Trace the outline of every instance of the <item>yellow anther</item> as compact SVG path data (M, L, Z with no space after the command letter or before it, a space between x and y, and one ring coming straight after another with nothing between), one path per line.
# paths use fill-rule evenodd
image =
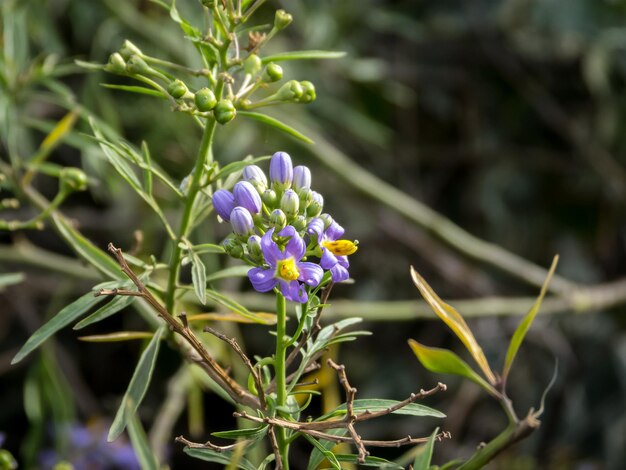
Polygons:
M285 280L292 281L298 279L300 274L295 261L291 256L290 258L285 259L278 262L277 270L278 276Z
M341 239L343 240L330 241L326 241L322 242L322 246L326 248L335 255L343 256L348 255L355 253L358 249L358 241L353 241L347 240Z

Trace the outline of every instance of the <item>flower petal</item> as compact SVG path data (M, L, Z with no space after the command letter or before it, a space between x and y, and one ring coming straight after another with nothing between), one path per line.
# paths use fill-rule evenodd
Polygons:
M284 237L291 237L286 246L284 252L286 256L291 256L297 261L302 259L306 251L306 245L304 241L293 226L289 225L279 232L279 236Z
M327 249L324 248L322 251L323 251L322 258L321 256L320 264L322 268L327 270L331 268L337 264L338 262L337 257L333 254Z
M317 264L309 262L301 262L296 264L301 275L297 279L311 286L315 287L320 283L323 276L323 269Z
M318 240L321 240L323 234L324 228L324 223L322 219L317 217L312 219L307 228L307 233L310 235L316 235Z
M274 277L274 269L253 268L248 271L248 276L255 290L259 292L267 292L273 289L279 281Z
M277 261L284 258L283 254L280 250L275 242L273 241L272 236L274 232L273 228L266 232L263 236L261 240L261 246L262 250L265 260L270 266L274 267L277 265Z
M300 284L297 280L295 280L288 282L280 280L280 287L281 291L285 298L292 301L297 302L303 303L307 301L308 297L304 285Z
M331 267L330 269L331 275L333 282L340 282L345 280L349 278L349 273L347 269L340 264L338 263Z
M333 220L333 221L330 225L326 230L325 234L328 239L334 241L340 239L343 235L345 231L343 227Z

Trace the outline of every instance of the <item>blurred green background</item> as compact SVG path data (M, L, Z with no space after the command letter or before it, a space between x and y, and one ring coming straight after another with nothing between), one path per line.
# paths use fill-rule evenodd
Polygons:
M498 266L498 262L485 262L462 237L455 247L444 240L448 227L390 191L389 186L419 201L475 236L546 268L555 253L560 253L558 274L580 286L600 286L582 302L572 293L562 294L533 325L511 376L510 391L520 413L537 404L558 358L560 375L548 401L543 427L529 439L497 459L491 469L621 469L626 461L626 285L618 280L626 274L626 143L624 128L626 109L626 3L615 0L392 1L323 0L271 2L261 9L258 22L270 22L276 6L293 14L295 22L269 45L269 51L319 49L347 51L343 60L285 63L286 77L315 82L318 100L305 108L293 104L271 112L317 142L310 147L260 125L239 119L218 133L216 156L221 163L285 149L297 163L312 167L315 189L324 194L326 207L361 245L350 270L355 284L336 287L337 315L357 315L367 305L367 325L375 334L338 351L362 397L400 398L444 380L451 388L428 403L449 414L442 427L452 432L452 439L436 446L435 463L469 455L476 445L495 436L506 422L500 410L473 385L424 371L405 344L409 337L431 346L460 348L446 328L426 313L407 271L413 264L441 296L465 313L492 363L501 364L509 338L527 304L512 304L501 297L534 297L539 289ZM103 88L100 83L127 83L118 77L86 72L73 64L74 58L102 63L129 38L149 55L194 64L193 48L165 12L147 0L1 0L3 61L0 65L0 157L6 161L9 153L32 155L53 124L78 103L108 123L135 146L146 140L154 158L179 181L191 170L200 133L189 117L169 112L164 102ZM25 280L0 291L0 431L6 435L5 446L21 461L36 468L39 453L52 446L50 422L67 419L93 423L111 416L131 374L141 345L132 343L85 344L68 328L42 350L42 355L13 368L8 364L21 344L45 319L96 282L49 227L41 232L0 233L0 272L25 272ZM103 160L97 147L79 134L89 130L80 122L71 142L56 149L49 161L83 168L95 182L88 193L71 196L62 209L98 247L112 241L127 250L136 245L135 230L143 231L139 255L161 254L166 240L154 216ZM173 351L162 351L155 380L141 409L148 427L177 363ZM429 434L436 423L397 419L363 432L382 437ZM216 397L206 397L208 431L220 430L232 418ZM250 349L266 353L272 338L252 326L242 328ZM126 314L101 327L107 330L139 328L141 320ZM173 468L190 468L177 446L171 445ZM40 192L53 196L57 182L43 178L37 181ZM27 219L33 212L24 205L0 215ZM245 285L243 299L251 305L263 304ZM220 241L224 227L206 230L206 239ZM180 12L194 12L195 2L179 0ZM59 406L41 410L32 403L46 403L45 396ZM185 418L176 425L177 434L188 432ZM362 179L361 168L375 177ZM5 186L1 197L12 197ZM394 458L398 451L379 454Z

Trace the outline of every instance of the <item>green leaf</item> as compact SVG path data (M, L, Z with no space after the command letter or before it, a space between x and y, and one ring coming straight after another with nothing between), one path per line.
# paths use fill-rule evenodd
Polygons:
M306 434L301 434L314 446L314 450L311 455L307 469L310 470L316 469L319 464L326 458L335 470L341 470L341 466L331 449L337 444L331 441L325 441L322 443L316 439ZM312 465L312 462L317 462L316 464ZM317 451L317 454L314 452Z
M129 306L134 301L136 297L132 296L117 296L105 305L101 307L93 313L76 324L73 328L74 330L78 330L109 317Z
M191 273L192 275L192 282L196 295L200 301L204 305L206 302L206 287L207 283L206 276L206 268L200 257L190 250L190 254L192 265Z
M225 253L223 245L220 245L207 243L205 244L194 245L192 248L196 254L209 253L217 253L221 254ZM182 247L187 248L186 244L182 244Z
M212 282L220 279L236 277L245 277L250 269L250 266L244 265L239 266L232 266L212 273L207 275L206 282Z
M155 333L150 342L143 352L136 367L120 406L117 412L108 434L108 441L112 442L122 433L135 413L141 402L149 386L159 349L160 339L166 327L161 327Z
M496 378L490 367L481 347L476 340L472 332L459 312L451 306L442 301L422 276L411 266L411 275L414 283L426 301L443 322L453 331L462 342L470 353L485 375L487 379L492 385L496 383Z
M400 470L404 470L404 467L392 462L382 458L373 456L367 456L363 463L358 462L358 455L350 454L334 454L338 462L348 462L353 463L364 466L371 466L380 468Z
M540 294L531 308L519 325L513 335L510 342L505 359L502 375L504 381L506 381L512 365L518 351L524 339L538 312L547 291L548 286L557 266L559 258L557 254L554 258L550 269L541 289Z
M119 90L128 92L133 93L147 95L161 98L165 98L164 94L157 90L139 86L118 85L112 84L101 83L100 85L105 88Z
M418 453L416 455L413 465L413 470L429 470L431 463L432 456L434 447L434 443L438 434L439 428L436 428L433 432L429 438L428 442L420 446Z
M243 306L234 300L212 289L206 289L206 294L208 298L219 304L224 306L229 309L256 323L265 324L271 324L266 317L256 315L254 312L251 312Z
M216 437L228 439L238 439L240 438L250 440L256 440L262 438L266 433L267 435L268 425L260 426L259 427L243 429L224 431L220 431L211 433L211 435Z
M187 447L183 449L186 454L194 458L215 463L232 464L233 455L232 451L220 453L209 449L191 448ZM246 470L256 470L256 467L250 463L250 461L242 457L237 461L237 467Z
M58 331L74 321L85 313L95 305L104 300L103 296L96 297L92 292L84 295L65 307L55 315L35 332L27 341L13 359L10 364L16 364ZM98 285L93 289L107 288L111 288L119 286L119 282L109 282Z
M131 443L141 467L142 470L158 470L159 466L155 456L149 445L145 432L138 417L135 415L131 417L128 423L128 431Z
M96 63L88 62L80 60L75 60L74 62L79 66L85 68L89 70L96 71L104 70L105 66L106 65Z
M271 156L263 156L255 158L250 158L249 159L250 155L243 160L230 163L223 167L219 171L211 180L217 180L225 178L236 172L241 171L247 166L263 161L267 160L271 158Z
M306 50L308 51L292 51L266 56L262 58L262 62L266 64L270 62L276 62L292 60L306 60L329 59L338 59L346 56L346 52L338 51Z
M271 126L296 138L301 140L306 143L311 144L315 143L311 139L306 136L290 126L282 122L277 119L261 113L246 111L238 111L238 115L251 118L267 125Z
M401 402L395 400L381 399L358 399L354 400L353 407L355 414L363 413L367 411L372 412L382 411L396 405ZM445 419L446 415L439 411L424 405L413 403L409 404L393 412L393 414L416 416L422 417L426 416ZM331 417L345 415L346 413L346 404L344 403L331 412L317 419L316 421L326 420Z
M149 339L154 336L154 332L136 331L120 331L120 332L98 335L92 335L79 337L78 339L82 341L91 342L116 342L132 340L143 339Z
M409 344L417 357L424 367L432 372L438 373L458 375L466 378L476 383L493 395L497 395L495 389L474 371L469 365L453 352L445 349L428 347L421 344L414 340L410 339Z
M25 277L24 273L10 273L6 274L0 274L0 290L7 286L18 284L24 281Z

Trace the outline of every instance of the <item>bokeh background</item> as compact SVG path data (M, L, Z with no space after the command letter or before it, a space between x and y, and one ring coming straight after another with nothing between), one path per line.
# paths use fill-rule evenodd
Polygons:
M284 150L313 170L315 189L324 194L326 207L361 245L351 264L354 283L336 287L330 316L362 315L373 335L335 351L362 397L400 398L444 380L450 389L427 403L449 414L444 422L391 419L363 433L389 438L430 433L436 424L452 432L452 439L436 446L435 464L470 455L476 445L495 436L506 422L500 409L474 385L425 372L406 345L407 338L463 353L458 340L426 310L408 273L412 264L440 294L463 312L492 363L501 365L511 333L540 289L523 280L523 272L504 268L498 247L547 268L554 254L561 254L557 273L579 287L550 298L527 338L511 375L510 390L520 415L537 405L558 359L558 381L547 399L542 429L494 461L493 469L620 469L626 461L626 284L618 281L626 274L626 142L624 128L626 109L626 4L615 0L530 0L428 1L323 0L270 2L259 13L269 23L276 6L293 14L295 22L269 45L269 51L319 49L347 51L345 59L285 63L286 77L314 81L319 99L307 107L292 105L271 111L317 142L310 147L258 124L237 120L218 134L216 157L222 162ZM1 1L3 60L0 64L1 158L5 160L9 149L31 156L53 124L77 103L99 116L135 146L146 140L155 159L179 181L190 171L199 140L199 131L188 117L170 112L163 102L103 88L100 83L127 83L118 77L86 72L74 65L74 58L102 63L129 38L149 55L194 64L193 48L164 11L147 0L5 0ZM38 468L56 445L53 422L76 422L74 441L107 426L126 387L141 348L139 342L104 344L81 343L69 328L16 368L8 364L28 335L65 304L90 289L98 280L50 228L40 231L0 233L0 272L24 272L25 280L0 291L0 430L5 436L4 444L26 468ZM109 241L129 250L138 245L136 231L142 231L138 256L162 255L166 241L154 216L104 161L97 146L79 133L89 131L81 121L69 140L52 154L51 162L81 167L93 178L89 193L72 196L62 209L94 243L104 248ZM174 429L178 435L195 426L202 437L233 424L230 411L213 395L189 401L204 405L199 414L183 412ZM179 365L176 353L163 347L157 372L140 412L148 429ZM260 327L244 326L240 332L250 351L267 355L272 338ZM131 310L91 329L88 334L143 327ZM263 308L265 303L244 284L229 283L246 305ZM170 446L172 468L193 468L175 444ZM43 193L54 196L56 181L42 178L36 182ZM217 242L226 230L207 227L200 235ZM178 0L181 12L194 12L195 1ZM9 216L25 218L33 212L25 205ZM123 469L126 449L120 445L118 466ZM379 455L398 458L400 451L382 451ZM479 249L471 235L491 244ZM210 267L225 261L207 259Z

